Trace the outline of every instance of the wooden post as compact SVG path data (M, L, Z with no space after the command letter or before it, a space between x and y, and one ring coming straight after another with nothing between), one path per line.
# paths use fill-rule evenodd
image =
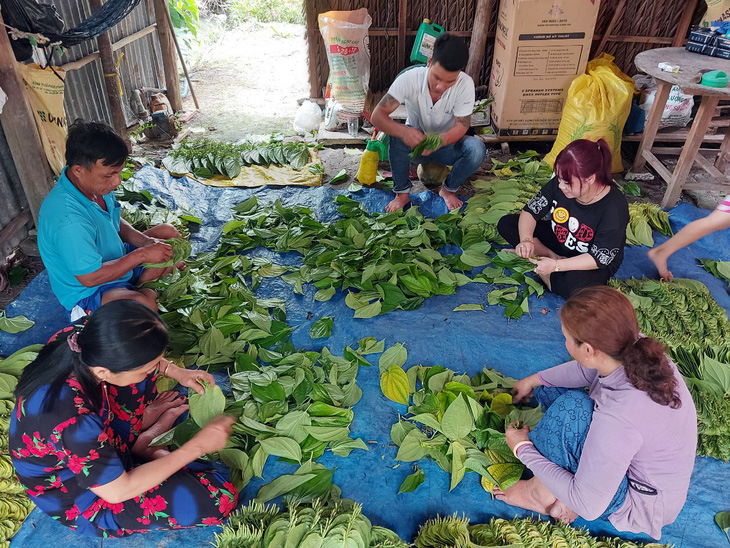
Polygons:
M672 84L659 80L657 81L658 87L654 101L651 106L646 122L643 133L631 171L635 173L641 171L646 164L646 160L643 154L644 150L651 150L661 121L662 115L672 87Z
M397 59L397 71L400 72L405 68L406 64L405 58L406 50L405 42L406 30L407 4L407 0L398 0L398 25Z
M682 47L691 23L691 21L697 6L699 0L689 0L686 5L681 19L678 25L677 31L672 43L672 47Z
M318 47L317 35L319 34L317 4L316 0L305 0L304 4L306 24L306 34L308 58L309 76L310 97L314 98L322 96L322 92L319 83L318 73L316 64Z
M167 96L174 111L178 111L182 110L182 100L177 65L174 40L172 34L174 31L169 22L168 5L168 0L154 0L155 14L159 39L161 48Z
M18 70L8 35L3 27L0 31L0 87L6 92L8 99L3 109L0 119L20 181L27 198L34 221L37 226L38 214L43 199L53 187L54 178L46 158L41 139L39 135L33 113L27 98L25 86ZM0 15L0 28L3 22Z
M106 91L112 119L112 125L117 132L127 143L130 146L122 104L122 100L119 87L118 78L118 73L108 32L97 36L97 41ZM89 4L92 10L96 11L102 7L102 0L89 0Z
M603 53L606 44L615 27L622 15L624 11L626 3L626 0L620 0L616 7L615 11L611 20L595 49L591 55L591 58Z
M471 38L468 64L465 71L474 81L475 85L477 85L483 67L487 36L491 21L491 16L493 5L493 0L478 0L476 9L474 25Z

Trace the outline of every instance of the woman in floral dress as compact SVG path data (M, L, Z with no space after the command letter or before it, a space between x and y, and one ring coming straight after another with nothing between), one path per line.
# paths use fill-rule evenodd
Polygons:
M136 532L217 524L227 517L237 504L238 493L231 483L208 464L195 461L205 454L223 449L231 433L232 417L219 416L175 452L149 445L156 436L172 427L176 419L188 409L183 397L173 391L156 394L155 382L159 374L172 378L184 385L202 392L199 379L214 384L214 378L206 372L182 369L162 358L168 341L166 327L158 314L134 300L118 300L103 306L97 312L54 336L22 374L16 391L17 401L10 425L10 449L18 477L35 504L54 519L83 535L110 537L124 536Z

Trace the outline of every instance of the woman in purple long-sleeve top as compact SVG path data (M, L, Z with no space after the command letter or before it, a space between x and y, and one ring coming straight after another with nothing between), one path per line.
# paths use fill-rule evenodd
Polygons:
M640 335L634 309L624 294L605 286L598 286L580 290L568 300L559 313L567 350L576 359L515 382L513 391L516 402L535 397L547 410L542 420L532 432L513 424L507 430L507 443L517 456L535 475L531 480L522 480L505 491L495 489L495 496L505 502L571 522L579 515L586 520L607 519L619 530L648 534L658 539L662 528L676 519L686 499L695 456L697 435L696 410L686 385L675 365L666 356L664 346L656 340Z

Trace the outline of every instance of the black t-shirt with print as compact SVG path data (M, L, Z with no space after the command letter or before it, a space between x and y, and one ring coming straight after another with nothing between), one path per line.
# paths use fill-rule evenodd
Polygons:
M537 220L547 218L558 241L563 249L562 255L570 257L589 252L599 268L608 268L612 275L617 271L623 259L626 236L626 227L629 221L628 205L624 195L616 186L612 187L608 194L598 201L588 205L582 205L572 198L567 198L559 188L559 181L555 176L525 205L524 210L528 212Z

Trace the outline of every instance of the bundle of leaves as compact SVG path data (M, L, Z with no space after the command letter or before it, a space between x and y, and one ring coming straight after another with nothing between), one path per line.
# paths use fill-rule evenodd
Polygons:
M441 137L437 134L426 134L421 142L413 148L409 154L411 158L416 158L422 155L424 151L429 150L435 150L442 144Z
M130 179L121 184L115 192L116 198L121 204L121 217L131 224L136 230L144 231L152 227L165 223L172 224L184 238L188 238L192 227L196 227L202 224L202 220L186 209L180 208L173 210L168 202L158 196L153 196L148 190L139 190L134 180Z
M681 346L672 349L671 355L685 379L693 397L697 411L698 425L698 438L697 455L710 456L727 462L730 458L730 425L726 419L730 414L730 348L726 345L721 347L709 347L703 350Z
M228 143L205 140L185 140L163 160L164 167L174 174L192 173L199 178L210 178L217 174L233 179L239 175L243 167L253 165L274 165L289 166L296 170L303 168L310 160L309 146L305 143L295 142L284 142L281 136L273 136L268 142L245 141L241 143Z
M703 268L717 278L723 280L730 285L730 261L721 261L705 258L698 259Z
M727 344L730 339L730 324L725 310L717 304L704 284L692 279L675 278L673 282L666 283L644 278L640 279L611 279L610 285L626 294L636 310L640 330L645 334L656 338L671 347L702 348Z
M493 370L485 369L471 378L465 374L459 375L441 366L425 367L417 364L406 371L402 368L407 359L407 350L400 344L396 344L381 355L379 362L382 392L388 399L408 406L407 413L391 428L391 439L399 448L395 460L413 462L429 457L451 476L450 490L457 486L467 471L474 471L483 477L482 484L489 493L496 484L505 490L521 478L524 467L507 446L504 433L507 425L516 420L533 428L543 415L540 408L515 407L510 392L515 380ZM415 490L425 478L423 471L419 469L402 483L400 493Z
M8 437L11 415L15 403L14 392L19 378L24 368L35 359L43 345L34 345L19 350L5 359L0 360L0 546L4 547L9 546L9 541L19 529L23 522L34 507L27 495L24 488L17 480L11 458Z
M661 209L659 205L650 203L631 203L629 206L629 223L626 229L626 243L629 245L644 245L650 247L654 247L654 241L652 233L652 228L667 236L672 236L673 232L669 223L669 213Z
M488 256L495 251L485 239L484 225L474 224L462 228L459 213L449 213L432 220L424 218L415 206L404 213L369 214L362 204L343 195L335 199L343 218L331 223L323 223L317 220L310 209L302 206L285 207L278 201L271 205L261 205L255 196L236 206L233 219L224 226L219 253L236 253L262 245L280 252L295 251L303 255L301 267L281 277L293 286L296 293L303 294L303 284L311 283L318 289L314 300L327 301L335 295L337 288L348 291L346 303L358 318L368 318L397 309L410 310L419 308L427 297L454 293L457 287L473 282L464 272L494 263L495 268L488 269L473 279L485 283L527 286L521 297L512 289L494 297L492 304L516 305L505 314L512 318L519 317L527 308L526 295L542 291L542 286L534 279L526 280L524 273L535 269L532 264L512 254L500 252L495 258ZM504 268L515 270L511 275L505 274ZM456 246L462 249L461 254L456 253ZM445 253L452 248L455 253Z
M698 454L716 458L726 461L730 459L730 427L724 419L730 411L730 326L725 310L716 303L705 285L695 280L675 278L672 284L645 279L611 280L610 284L627 295L635 308L641 332L668 345L670 353L692 392L698 415Z
M517 518L510 520L495 518L486 524L475 524L468 527L472 543L485 548L494 547L528 548L549 547L580 548L670 548L669 544L647 543L637 543L615 537L598 537L591 536L585 527L575 528L559 521L552 522L533 518Z
M169 260L158 263L143 263L144 268L163 268L173 266L187 259L190 255L192 246L190 242L183 238L174 238L166 240L166 243L172 247L173 255Z
M408 544L400 539L394 532L384 527L374 526L362 512L362 506L344 498L326 504L317 498L310 505L296 504L288 504L284 510L279 510L276 506L257 503L250 503L232 515L220 534L216 535L214 545L218 548L271 548L285 546L289 548L334 548L335 546L357 548L407 548Z
M356 381L359 365L369 363L363 356L369 352L382 351L383 343L373 344L371 339L362 339L357 349L347 348L347 357L334 356L326 347L320 352L294 352L273 360L265 368L250 354L242 352L236 355L235 368L230 374L231 397L226 399L219 387L207 387L204 396L191 392L189 399L190 417L170 431L157 439L154 443L181 446L212 419L224 411L238 417L227 448L220 452L220 459L231 468L233 482L241 489L255 476L262 477L265 464L269 456L299 464L319 459L328 448L338 456L347 457L353 449L368 450L364 441L350 438L350 426L354 417L352 408L363 395ZM278 482L256 497L265 500L279 495L283 486L286 492L299 487L302 479L317 483L323 480L331 481L332 471L324 469L315 472L310 470L305 478L299 477ZM276 494L270 495L272 488Z
M723 511L719 512L715 515L715 522L720 529L725 533L730 543L730 511Z

